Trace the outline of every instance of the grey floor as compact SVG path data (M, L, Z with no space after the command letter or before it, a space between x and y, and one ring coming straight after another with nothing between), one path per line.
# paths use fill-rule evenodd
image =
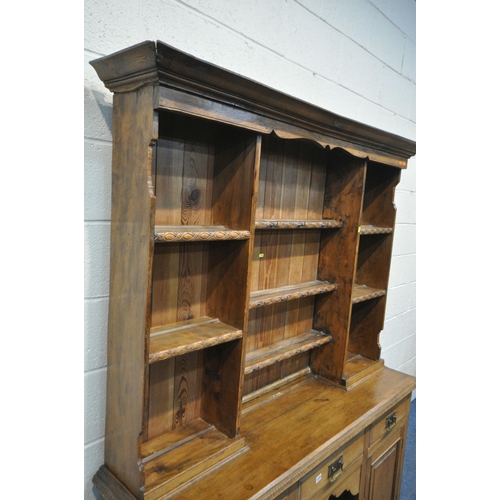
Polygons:
M402 482L400 500L416 500L416 397L412 402L410 412L405 455L404 461Z

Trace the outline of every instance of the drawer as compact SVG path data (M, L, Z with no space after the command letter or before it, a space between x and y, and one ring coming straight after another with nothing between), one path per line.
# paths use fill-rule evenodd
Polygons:
M309 500L320 494L327 494L332 490L336 488L338 484L354 470L361 465L362 459L364 439L362 434L353 441L334 453L303 478L300 482L300 496L301 500Z
M397 431L406 425L410 408L411 401L409 397L407 400L390 410L382 417L373 424L371 426L369 438L369 445L371 449L385 438L397 433Z

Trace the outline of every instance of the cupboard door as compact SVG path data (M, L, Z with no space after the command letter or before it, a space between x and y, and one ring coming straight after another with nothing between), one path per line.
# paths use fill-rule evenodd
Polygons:
M404 442L401 436L397 436L397 439L393 441L388 445L382 446L376 450L368 460L369 466L369 472L367 500L397 500L399 495L403 462Z

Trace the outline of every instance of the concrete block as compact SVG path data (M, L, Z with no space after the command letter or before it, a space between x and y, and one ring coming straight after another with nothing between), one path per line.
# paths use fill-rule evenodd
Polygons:
M344 37L342 45L342 51L340 59L339 75L338 80L339 84L347 88L365 98L377 104L380 92L380 82L386 79L384 75L384 71L390 71L385 65L366 50L351 40Z
M84 87L84 137L106 141L112 141L112 106L110 102L110 95L107 91L104 93L98 92L88 87Z
M414 140L416 135L416 127L414 122L412 122L407 118L396 114L377 103L366 98L364 98L359 107L357 112L358 116L357 119L362 122L389 132Z
M415 41L407 37L405 43L402 70L402 75L407 78L413 83L416 83L416 45Z
M325 2L322 0L296 0L296 1L308 10L313 13L319 17L322 17L323 6Z
M416 252L416 224L396 224L394 235L393 246L392 252L393 256L399 255L412 254Z
M110 254L110 223L86 223L84 227L84 294L85 298L91 298L104 297L109 294L109 272L110 268L109 264Z
M408 254L406 255L394 256L391 261L391 265L389 281L389 288L393 288L402 285L416 281L416 254Z
M259 43L271 50L282 53L286 43L287 35L283 24L285 11L290 8L290 0L275 0L271 2L264 0L253 0L249 2L245 0L183 0L184 4L188 5L211 20L226 27L231 31L238 33L252 41Z
M399 342L387 348L382 350L381 356L384 360L386 365L390 368L396 369L416 357L416 335L412 335L405 338Z
M371 3L367 0L337 0L333 2L323 2L322 16L327 22L393 69L400 72L404 54L405 38L402 32L392 23Z
M412 191L396 190L395 197L395 203L397 207L397 217L396 222L400 224L416 224L416 192Z
M398 316L396 316L385 321L384 328L380 335L380 342L382 349L386 349L406 338L412 335L416 335L416 309L412 309Z
M378 81L379 93L377 102L387 109L405 118L410 118L410 112L415 102L415 85L403 76L388 68L384 68L384 71L379 73Z
M105 367L107 362L107 336L108 314L109 301L107 297L102 299L86 299L84 302L84 366L85 371L93 370Z
M415 156L409 159L408 163L407 168L402 170L400 182L397 187L397 190L406 191L411 191L416 192L416 181L417 177L416 172L417 154Z
M137 2L118 0L87 0L84 4L84 45L85 49L90 50L98 54L105 55L123 49L140 41L141 15L141 3Z
M84 447L84 500L101 500L101 496L99 492L93 485L92 478L99 468L104 462L104 439L100 439L89 444Z
M284 36L285 44L283 53L286 58L330 80L337 82L343 41L343 37L340 33L295 2L290 2L285 11L284 30Z
M404 313L412 309L416 308L416 283L407 283L407 284L392 288L387 291L386 320L387 320Z
M85 443L89 443L97 439L104 437L105 425L106 391L106 369L100 369L85 373L84 378L84 439Z
M399 371L406 374L416 377L416 356L395 368ZM415 389L412 393L412 400L416 398L416 391Z
M408 104L409 108L408 109L407 115L410 121L414 123L416 123L416 116L417 112L416 107L417 109L416 102L416 86L413 82L413 88L410 93L410 98Z
M111 143L102 143L87 141L84 145L84 216L85 220L110 220L111 216L111 175L112 147Z
M390 20L400 28L402 32L414 41L416 41L416 0L392 0L388 16Z

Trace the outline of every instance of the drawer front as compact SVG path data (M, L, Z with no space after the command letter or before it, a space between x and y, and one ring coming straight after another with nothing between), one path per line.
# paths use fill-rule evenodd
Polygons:
M300 481L300 496L301 500L310 500L320 493L325 494L336 487L344 478L348 476L351 469L355 469L358 464L358 457L360 462L362 461L363 445L363 435L361 435L346 446L333 454Z
M398 429L406 426L411 402L410 397L405 401L389 411L380 419L371 425L369 441L370 450L374 446L378 445L383 439L397 433Z

